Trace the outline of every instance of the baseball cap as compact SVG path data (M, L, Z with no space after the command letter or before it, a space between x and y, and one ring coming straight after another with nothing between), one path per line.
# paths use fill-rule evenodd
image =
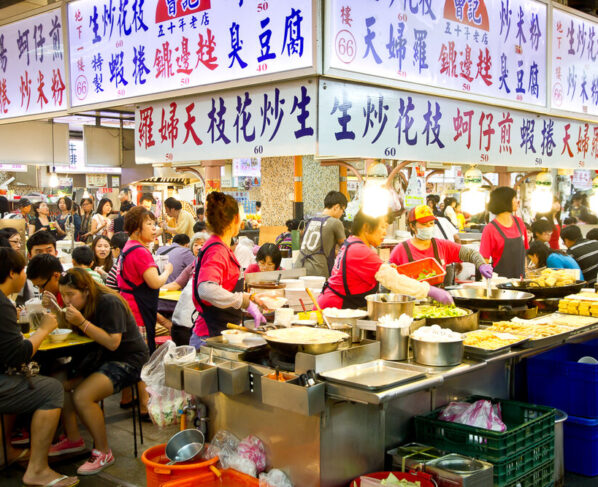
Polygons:
M17 205L19 208L23 208L32 204L30 200L26 198L22 198L18 201Z
M411 209L408 215L408 221L411 223L416 222L425 223L436 220L436 218L433 213L432 209L427 205L420 205L412 209Z

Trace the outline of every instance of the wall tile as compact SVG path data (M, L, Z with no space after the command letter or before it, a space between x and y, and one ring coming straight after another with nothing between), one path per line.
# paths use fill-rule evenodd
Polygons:
M285 221L293 217L293 201L288 197L294 193L294 162L293 157L276 157L274 158L261 158L261 181L260 194L262 205L262 224L269 226L284 225Z
M322 211L324 199L327 193L332 190L339 191L339 170L338 166L322 167L319 161L315 161L313 156L303 156L303 190L304 212L305 216L312 216L318 212Z

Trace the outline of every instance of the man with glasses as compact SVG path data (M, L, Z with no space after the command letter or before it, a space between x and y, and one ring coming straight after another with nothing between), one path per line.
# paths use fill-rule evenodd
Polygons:
M41 254L49 254L57 257L56 240L50 232L42 230L34 233L27 241L28 258L30 259Z
M53 309L51 305L52 298L54 298L59 306L62 307L63 303L59 290L59 280L63 271L62 265L57 257L48 253L43 253L34 256L30 261L27 267L27 276L42 295L42 304L48 308Z

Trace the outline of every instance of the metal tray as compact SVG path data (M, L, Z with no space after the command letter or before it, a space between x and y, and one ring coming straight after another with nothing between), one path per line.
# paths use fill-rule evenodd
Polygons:
M354 387L370 390L374 390L392 387L422 378L426 375L422 370L406 364L402 364L383 360L377 360L369 362L350 366L326 372L320 374L321 377L329 381Z
M482 358L480 359L490 358L505 354L510 352L512 347L520 347L523 343L527 342L530 338L521 336L521 340L505 346L495 349L490 350L484 349L477 347L472 346L464 345L464 354L474 358ZM468 333L464 334L467 335Z
M569 331L539 339L530 339L521 345L521 347L526 349L541 348L560 344L565 342L568 337L572 335L572 330Z
M217 349L248 352L261 349L267 346L267 342L261 345L247 345L241 344L237 345L233 345L227 342L224 342L222 335L219 336L211 337L206 340L207 345Z

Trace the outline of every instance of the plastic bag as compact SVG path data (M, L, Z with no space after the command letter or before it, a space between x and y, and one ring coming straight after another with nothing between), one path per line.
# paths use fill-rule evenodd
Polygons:
M267 473L261 473L259 476L259 487L293 487L292 483L285 473L280 470L276 469L272 469Z
M503 432L507 429L501 417L500 404L493 405L489 400L479 400L473 403L464 403L452 402L442 411L438 418L441 420L463 424L494 431Z
M234 454L227 458L225 463L223 463L221 458L222 467L227 468L231 468L245 474L253 477L257 477L256 465L252 461L245 457L238 454Z
M241 441L238 447L237 451L239 455L253 462L256 467L257 473L263 472L266 467L266 453L264 444L258 437L251 435Z
M219 430L214 436L210 443L202 454L202 458L206 460L218 456L223 467L224 468L228 468L228 459L235 455L240 441L235 435L225 430Z
M164 361L167 356L175 353L176 345L171 341L167 341L165 344L156 350L142 369L141 374L141 380L146 384L146 388L149 395L148 406L148 412L153 422L159 427L169 426L178 422L178 412L187 401L188 396L185 392L170 388L165 385L165 376Z
M169 347L164 359L164 364L170 364L185 365L194 362L196 359L196 349L192 346L187 345L183 346L178 346L174 348Z

